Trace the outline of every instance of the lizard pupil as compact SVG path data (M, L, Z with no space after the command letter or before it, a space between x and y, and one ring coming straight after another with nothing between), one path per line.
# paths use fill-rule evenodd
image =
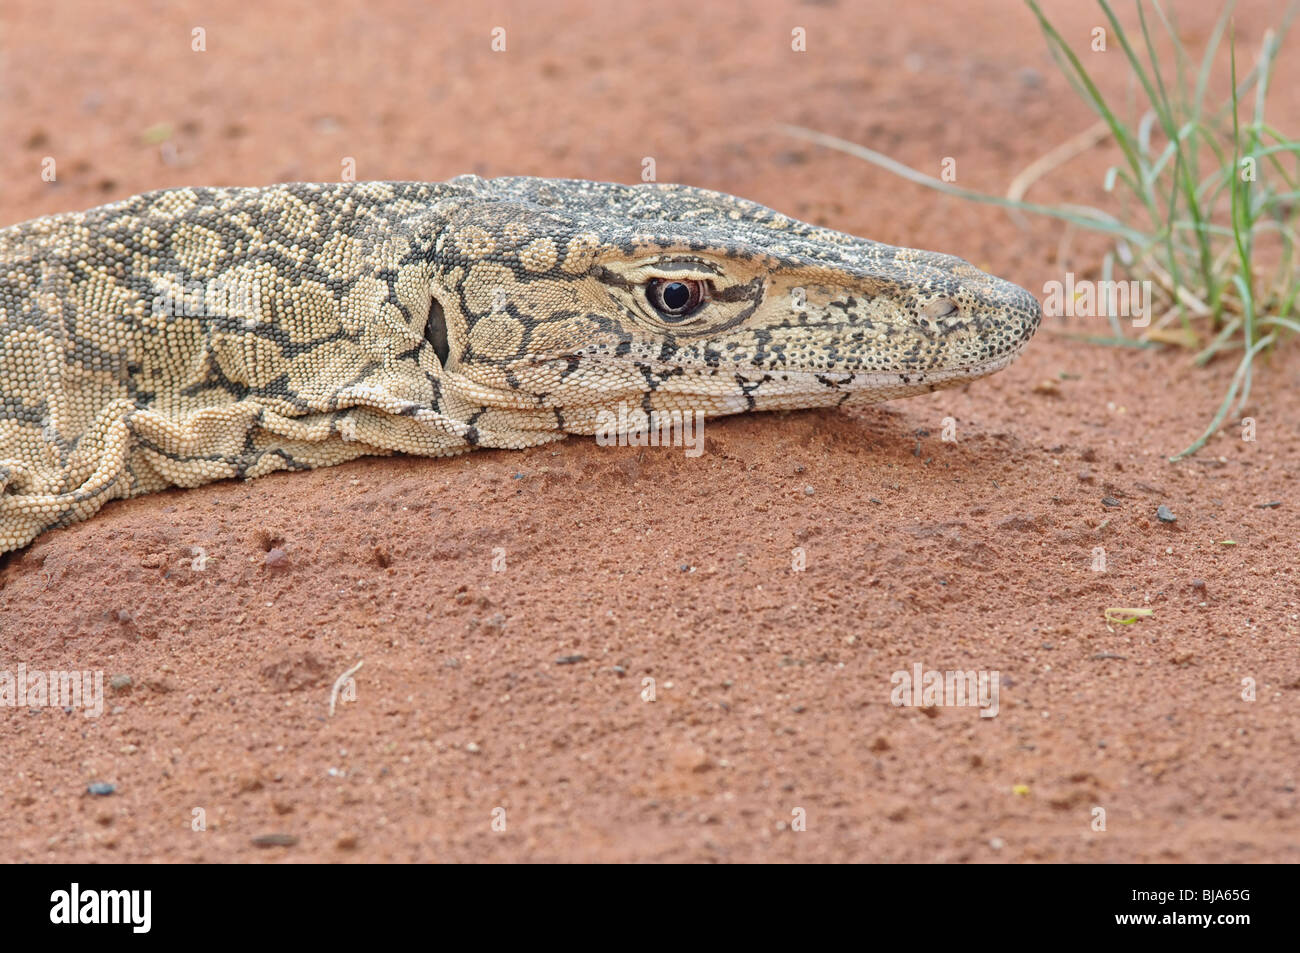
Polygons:
M704 282L692 280L664 281L660 279L652 279L647 288L647 295L652 306L663 316L669 318L679 318L687 316L698 308L704 299Z
M666 285L662 293L662 298L667 308L674 311L684 309L690 301L691 294L690 289L682 282L673 282Z

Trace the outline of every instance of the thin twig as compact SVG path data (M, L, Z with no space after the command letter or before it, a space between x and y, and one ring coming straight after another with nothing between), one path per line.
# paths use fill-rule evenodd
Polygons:
M1107 123L1100 119L1097 123L1043 155L1027 166L1014 178L1008 187L1005 197L1014 202L1019 202L1033 184L1047 173L1064 164L1078 155L1102 143L1110 134Z
M333 685L330 698L329 713L330 717L334 716L337 697L339 692L346 681L363 667L364 659L338 677Z

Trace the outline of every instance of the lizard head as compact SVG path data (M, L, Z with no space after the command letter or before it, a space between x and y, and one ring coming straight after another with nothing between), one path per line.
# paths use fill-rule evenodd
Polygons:
M1042 312L1034 296L953 256L888 246L807 224L729 195L677 185L626 185L524 178L486 180L464 176L454 181L467 197L450 215L434 256L434 331L448 384L469 406L558 409L563 429L589 433L592 415L621 403L652 410L701 410L710 414L884 400L965 383L1008 366L1037 328Z

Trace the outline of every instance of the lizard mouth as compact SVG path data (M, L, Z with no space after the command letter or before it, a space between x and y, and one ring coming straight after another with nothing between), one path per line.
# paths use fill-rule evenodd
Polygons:
M991 316L962 335L944 335L903 329L883 338L886 348L873 347L872 326L841 320L816 325L769 328L762 338L748 337L734 352L715 342L707 348L650 342L623 345L622 349L604 349L531 356L513 369L518 381L529 377L532 388L546 395L532 405L576 406L622 400L640 404L644 398L711 412L731 413L754 409L811 407L895 399L956 386L994 374L1011 364L1026 346L1042 318L1038 302L1025 291L1003 314ZM586 385L570 390L567 379L581 367L608 383L595 390ZM794 349L801 332L814 329L823 339L814 350ZM793 336L783 343L783 331Z
M649 356L616 358L605 355L576 357L586 366L603 365L625 382L596 402L602 405L620 400L639 406L646 398L666 406L723 414L759 409L793 409L895 399L955 387L993 374L1015 361L1032 329L1016 347L988 358L933 368L808 370L800 369L765 369L741 366L694 366L666 362ZM577 401L559 400L560 405L580 405L587 402L581 398Z
M994 374L1011 363L1017 355L1017 351L965 366L902 370L806 371L798 370L769 371L737 370L726 375L713 369L692 369L684 372L679 368L643 366L647 376L663 381L656 391L711 398L719 392L708 383L730 377L740 395L788 400L806 397L823 404L828 395L840 400L862 397L880 400L890 399L952 387Z

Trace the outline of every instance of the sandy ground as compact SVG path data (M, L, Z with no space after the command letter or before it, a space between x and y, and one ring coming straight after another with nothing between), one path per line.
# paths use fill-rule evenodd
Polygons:
M51 533L0 563L0 669L101 669L118 684L99 719L52 709L0 709L0 857L36 861L1299 861L1300 667L1297 585L1300 355L1293 343L1261 365L1250 407L1259 439L1246 443L1235 424L1190 462L1165 462L1203 428L1233 368L1188 369L1187 353L1088 348L1064 333L1104 333L1104 321L1051 321L1010 371L966 388L853 411L740 417L708 422L706 451L598 447L590 440L441 461L389 458L112 503L93 521ZM960 185L999 192L1023 166L1092 122L1051 62L1029 12L1013 2L757 4L728 12L695 2L454 5L392 2L110 6L16 0L0 13L0 225L165 186L336 180L350 158L360 179L441 179L464 171L636 181L650 156L659 179L719 188L876 240L953 252L1036 291L1071 268L1087 273L1092 245L1041 222L1023 230L1001 211L940 197L858 161L782 136L775 123L796 122L865 143L932 173L954 156ZM916 667L1000 673L998 716L967 707L894 707L891 675ZM1103 149L1060 168L1031 198L1102 202ZM1048 5L1081 51L1099 16L1087 3ZM1243 3L1237 33L1251 51L1282 4ZM1115 605L1154 610L1134 626L1107 626L1102 610ZM328 716L333 680L362 660L351 694ZM1181 3L1188 41L1205 39L1208 13ZM1294 120L1295 67L1287 63L1275 87ZM1124 89L1118 52L1102 82ZM806 30L807 52L791 51L794 28ZM57 182L41 180L44 158L56 160Z

